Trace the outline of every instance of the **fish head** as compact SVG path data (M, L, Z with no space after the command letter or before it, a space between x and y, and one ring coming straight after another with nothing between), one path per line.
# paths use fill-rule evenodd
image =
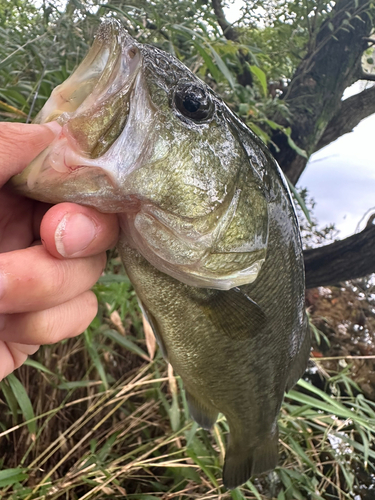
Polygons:
M240 123L220 98L177 59L155 47L141 44L129 35L116 20L103 22L87 56L70 77L54 90L36 119L37 124L55 120L62 126L59 135L22 173L13 178L12 183L17 191L27 196L50 203L69 201L94 207L103 212L118 213L126 244L135 248L157 269L191 286L226 289L253 282L257 278L266 257L268 237L268 207L267 168L263 161L249 161L248 147L244 147Z

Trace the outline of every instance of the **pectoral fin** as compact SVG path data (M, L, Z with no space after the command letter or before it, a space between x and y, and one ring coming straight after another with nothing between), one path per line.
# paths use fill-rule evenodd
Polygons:
M229 337L235 340L245 340L261 333L266 323L266 317L260 306L248 296L238 288L236 288L226 291L216 291L209 297L209 302L205 308L206 313L217 329Z

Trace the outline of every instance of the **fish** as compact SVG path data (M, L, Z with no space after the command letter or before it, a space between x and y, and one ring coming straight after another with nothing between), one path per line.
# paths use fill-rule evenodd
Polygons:
M281 170L263 142L236 116L217 94L176 58L156 47L139 43L115 20L107 20L100 25L93 44L84 60L65 82L54 89L34 122L45 123L56 120L62 127L58 136L25 170L12 179L13 188L21 194L48 203L73 202L95 208L104 213L117 213L121 228L118 246L123 264L136 292L142 312L150 324L163 355L182 379L191 417L204 429L211 429L220 413L226 417L230 431L223 470L223 484L230 489L245 483L251 476L275 469L278 461L278 416L284 395L304 373L310 350L310 337L304 303L304 267L300 234L291 196Z

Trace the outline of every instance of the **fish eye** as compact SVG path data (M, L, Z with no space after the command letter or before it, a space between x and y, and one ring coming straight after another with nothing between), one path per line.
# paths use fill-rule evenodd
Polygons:
M175 91L174 98L175 105L179 112L184 116L198 122L206 120L211 117L213 110L213 104L210 95L202 88L193 84L185 84L183 85L179 85Z

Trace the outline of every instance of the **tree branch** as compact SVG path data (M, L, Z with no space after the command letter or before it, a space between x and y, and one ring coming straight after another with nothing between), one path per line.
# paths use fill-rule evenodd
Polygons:
M357 126L361 120L375 113L375 85L343 101L338 112L329 123L323 135L317 145L315 151L319 150L337 139L341 136L347 133L352 132L353 128Z
M320 286L332 285L347 280L362 277L375 272L375 225L371 224L366 227L363 231L345 239L323 247L307 250L304 252L304 256L306 277L306 288L314 288Z
M221 28L226 39L236 43L240 42L239 41L239 34L237 30L226 20L224 12L222 7L221 0L212 0L212 4L218 23ZM243 86L247 85L251 86L253 82L252 74L247 65L252 63L251 58L248 53L239 48L238 54L238 58L240 63L240 68L236 76L238 83Z
M235 28L233 28L231 24L226 20L222 5L220 0L212 0L212 4L218 23L222 30L224 35L227 39L235 42L239 42L239 37L237 32Z
M364 40L371 44L371 46L375 44L375 39L367 37L364 37L363 40Z
M364 71L362 71L362 72L359 79L362 80L375 81L375 74L368 73Z

